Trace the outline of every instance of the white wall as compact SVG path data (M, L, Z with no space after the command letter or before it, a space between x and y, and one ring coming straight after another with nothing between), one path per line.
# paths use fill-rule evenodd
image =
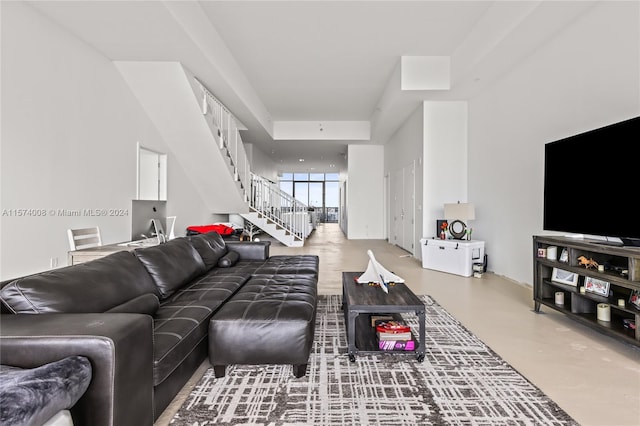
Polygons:
M417 109L412 113L385 145L385 175L392 179L395 172L411 163L415 163L415 179L414 186L415 200L414 204L415 232L413 244L415 257L420 257L419 241L423 234L423 223L422 219L423 205L423 149L422 145L424 130L424 120L422 103ZM386 212L388 237L391 238L393 231L394 221L392 204L387 200ZM389 189L389 199L393 200L393 184Z
M474 224L474 237L485 240L490 270L529 285L532 281L532 235L546 233L542 229L544 146L548 142L638 115L640 111L640 15L638 2L601 2L525 60L512 72L469 103L469 198L476 203L476 220ZM575 164L573 169L575 176L567 176L567 190L578 190L574 186L586 182L580 174L583 165ZM595 165L598 161L598 152L592 154ZM585 196L586 205L590 197Z
M256 144L244 144L251 167L251 171L255 174L270 180L274 182L278 182L277 166L271 158L261 150L254 145Z
M455 102L424 102L424 138L423 142L424 158L424 170L423 201L424 205L423 222L423 238L435 238L436 220L444 218L444 203L475 202L467 197L467 103L460 101Z
M348 145L347 210L348 218L347 237L351 239L384 239L383 211L384 207L383 197L384 189L384 147L380 145Z
M385 147L385 161L387 172L391 173L409 162L416 160L416 189L415 218L416 222L414 248L414 257L421 259L420 238L434 238L436 220L443 218L443 203L472 201L467 199L467 102L438 102L423 102L394 135ZM392 217L388 226L392 227Z
M66 265L68 246L65 229L99 225L105 244L129 240L131 200L136 196L136 143L168 154L168 192L167 215L177 215L176 234L181 235L187 225L209 223L211 216L163 141L129 90L113 64L107 59L27 5L20 2L2 2L2 71L1 198L0 244L1 250L0 275L2 279L49 269L51 258L57 259L59 267ZM59 210L104 209L122 211L122 216L61 216ZM20 217L15 215L19 209L36 209Z

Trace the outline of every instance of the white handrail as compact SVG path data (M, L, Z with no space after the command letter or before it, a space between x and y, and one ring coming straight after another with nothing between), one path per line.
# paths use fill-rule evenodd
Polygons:
M214 129L217 130L219 141L219 148L226 151L230 157L233 168L234 179L240 182L244 192L245 200L248 200L248 188L250 184L250 164L238 128L238 120L201 82L194 78L201 90L203 95L202 108L203 115L209 116Z
M257 175L251 173L251 193L250 204L251 208L269 220L285 229L297 238L304 241L306 234L305 230L308 225L308 206L281 190L277 184Z
M210 123L216 132L219 139L219 148L229 155L233 169L234 179L240 182L244 192L245 200L249 202L250 208L277 225L281 227L298 239L304 241L307 235L306 230L309 221L308 206L283 191L274 183L252 173L244 145L241 138L237 119L204 85L194 78L202 92L202 114L210 118Z

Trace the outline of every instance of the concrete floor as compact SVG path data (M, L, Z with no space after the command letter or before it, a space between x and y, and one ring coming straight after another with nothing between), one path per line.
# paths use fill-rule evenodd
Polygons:
M385 267L401 277L416 294L428 294L512 366L545 393L582 425L640 426L640 349L621 343L580 324L561 314L543 307L540 314L533 313L532 288L487 272L480 278L468 278L421 268L421 263L403 250L382 240L347 240L336 224L321 224L301 248L289 248L272 241L270 254L314 254L320 257L319 294L341 294L341 272L346 271L363 271L368 263L367 250L372 250L377 260ZM154 426L168 425L170 420L208 366L206 361L158 420Z

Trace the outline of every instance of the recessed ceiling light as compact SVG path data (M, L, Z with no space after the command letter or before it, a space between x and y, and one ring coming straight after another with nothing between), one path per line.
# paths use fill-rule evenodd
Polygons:
M306 161L303 159L305 158L301 158L297 161L302 162Z

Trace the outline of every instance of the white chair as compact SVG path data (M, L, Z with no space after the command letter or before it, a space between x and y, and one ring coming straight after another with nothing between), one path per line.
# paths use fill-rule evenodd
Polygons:
M79 250L94 247L102 246L102 241L99 227L92 227L94 228L70 229L67 230L70 248L71 251Z
M151 235L157 238L157 243L160 244L164 243L167 241L167 237L164 230L162 223L157 219L152 219L152 226L154 230Z

